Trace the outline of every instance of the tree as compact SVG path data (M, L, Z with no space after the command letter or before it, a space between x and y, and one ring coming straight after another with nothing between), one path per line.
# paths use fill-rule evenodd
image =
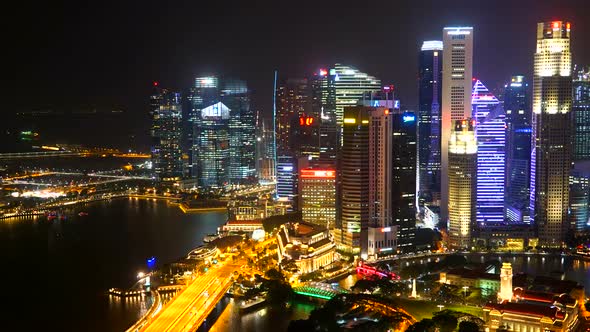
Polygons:
M441 332L453 332L457 328L458 320L452 312L448 310L443 311L435 313L433 320L439 328Z
M284 278L283 274L276 269L273 268L267 271L266 271L265 275L268 279L273 280L284 280Z
M479 327L476 323L468 321L462 321L459 325L459 327L458 332L479 332Z
M431 332L435 331L436 326L435 325L434 320L425 318L420 321L415 323L409 327L406 331L407 332Z

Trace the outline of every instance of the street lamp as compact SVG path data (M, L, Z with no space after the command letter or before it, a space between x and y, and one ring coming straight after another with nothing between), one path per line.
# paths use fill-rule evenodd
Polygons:
M437 306L439 309L439 311L442 311L442 308L445 306L441 304L437 305Z
M462 287L464 291L464 296L466 299L466 292L468 288L469 290L469 287L468 286L464 286Z

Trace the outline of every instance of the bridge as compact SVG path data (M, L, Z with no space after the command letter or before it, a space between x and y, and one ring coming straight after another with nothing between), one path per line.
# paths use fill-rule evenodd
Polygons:
M225 295L232 283L232 273L240 268L246 262L244 260L235 262L221 262L211 267L209 271L191 281L188 286L173 298L173 300L163 307L158 314L150 318L139 331L145 332L158 331L194 331L202 324L218 303Z
M108 156L118 158L134 158L147 159L151 157L149 154L127 153L119 153L95 151L80 151L58 150L53 150L49 151L22 152L18 153L0 153L0 160L8 160L29 159L53 157L87 157L91 156L106 157Z
M315 282L310 282L304 284L300 286L294 287L293 290L296 294L327 300L331 299L338 294L346 293L348 292L344 290L339 288L333 288L330 284Z

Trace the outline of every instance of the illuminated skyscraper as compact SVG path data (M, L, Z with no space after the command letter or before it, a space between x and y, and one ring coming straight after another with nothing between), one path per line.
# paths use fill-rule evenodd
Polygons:
M472 237L476 226L476 210L477 166L477 141L475 135L475 121L468 118L463 120L456 120L448 145L449 149L448 159L449 161L449 202L448 209L449 213L448 226L449 243L452 248L465 248L470 246Z
M569 203L569 178L571 163L572 127L571 129L572 87L570 46L570 23L562 21L537 23L537 44L534 62L532 133L533 137L531 161L531 179L530 198L531 220L537 227L540 246L561 247L568 229L567 214Z
M570 187L570 202L569 211L571 223L575 234L580 235L584 233L590 229L589 219L590 215L589 213L590 199L590 173L588 170L576 169L571 172L569 183Z
M260 112L257 112L256 139L256 167L258 180L262 183L274 182L276 178L276 167L274 163L275 162L274 141L273 143L274 135L272 122L261 117Z
M448 209L450 204L449 197L449 171L448 167L449 149L449 144L451 136L451 131L454 126L454 120L463 120L472 116L471 98L472 82L473 44L473 27L447 27L443 29L443 69L441 127L441 218L444 222L449 216Z
M310 93L307 79L286 79L280 85L277 90L277 115L276 119L277 143L277 151L278 155L291 155L295 156L294 146L297 142L299 137L294 136L294 127L299 120L299 118L311 116L310 111ZM318 121L317 116L314 121Z
M523 76L512 76L510 83L505 85L504 102L504 107L506 115L506 182L505 186L506 190L506 200L507 211L512 210L519 211L517 219L509 218L514 222L529 222L529 196L531 141L531 112L529 98L527 90L528 84Z
M397 247L397 229L393 230L387 227L392 226L392 185L393 149L392 145L393 135L393 124L392 113L389 108L379 107L373 109L370 114L369 123L369 213L368 246L368 255L373 256L383 252L387 252Z
M363 245L366 254L366 239L369 220L369 118L372 108L361 106L345 108L343 124L343 141L340 164L340 173L341 181L340 198L342 224L341 239L335 239L342 244L343 249L358 253Z
M574 141L574 152L573 154L574 160L590 160L590 68L576 67L574 72L573 87L573 104L572 111L573 113L575 126Z
M418 170L417 174L418 178L417 182L419 205L421 206L426 202L436 202L440 200L440 133L441 118L440 114L442 79L442 59L443 41L425 41L422 46L419 58L419 99L418 122Z
M336 171L332 169L301 169L299 173L300 181L301 207L303 221L311 223L332 229L334 228L336 219Z
M392 224L398 226L397 242L399 251L405 252L413 250L415 238L416 214L416 176L417 154L417 121L415 113L409 111L399 112L394 109L392 116L393 125L392 154L392 181L391 185L392 197Z
M277 156L277 169L276 173L277 181L277 196L279 200L284 200L290 202L294 210L297 210L298 196L298 164L296 158L291 156L286 156Z
M324 164L329 164L336 168L336 158L339 142L338 128L336 114L336 94L334 70L321 69L311 78L311 88L312 104L310 117L314 120L315 124L303 127L302 133L308 132L317 133L311 136L308 134L302 136L302 143L310 152L306 154L317 159L321 159ZM301 150L305 150L302 145ZM312 141L311 145L308 141Z
M182 133L182 114L181 97L179 93L171 92L165 89L160 89L156 81L154 84L154 91L150 98L151 132L152 141L151 154L152 166L155 172L157 179L161 181L176 181L181 179L183 175L182 149L181 145Z
M255 160L256 153L255 116L254 112L250 107L250 99L246 84L242 81L229 79L221 82L216 76L197 77L189 98L192 107L189 120L192 126L192 134L190 138L191 150L191 175L199 180L199 185L203 187L220 187L233 183L240 183L254 180L256 175Z
M494 224L501 224L504 220L504 190L505 168L505 133L506 127L504 110L497 99L478 79L474 84L472 96L473 117L476 121L477 155L477 224L481 227Z
M381 81L373 76L366 74L351 66L344 65L336 63L329 73L331 79L333 77L335 90L335 109L336 121L339 126L342 126L343 122L344 108L348 106L356 106L359 100L362 100L366 94L371 92L378 93L381 89Z

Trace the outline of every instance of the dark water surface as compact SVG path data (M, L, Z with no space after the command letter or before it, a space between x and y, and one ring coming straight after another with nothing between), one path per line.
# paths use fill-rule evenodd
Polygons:
M24 331L34 330L53 331L122 331L134 323L149 307L152 299L130 298L124 300L106 295L106 290L111 287L127 288L135 283L138 271L147 270L146 259L154 255L160 264L178 259L200 244L205 235L213 232L226 221L226 213L183 214L178 208L163 201L128 199L119 199L78 206L67 211L67 219L48 222L45 217L36 217L0 220L0 245L2 300L9 308L1 313L2 325ZM79 211L89 212L88 216L78 216Z

